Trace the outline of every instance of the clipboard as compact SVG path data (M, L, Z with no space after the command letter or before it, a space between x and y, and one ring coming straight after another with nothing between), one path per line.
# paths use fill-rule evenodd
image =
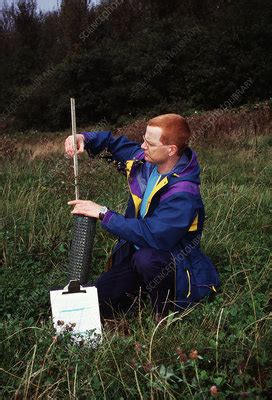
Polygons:
M54 326L57 335L62 334L69 331L74 341L78 343L85 342L94 347L102 342L102 335L99 305L97 291L96 287L92 286L81 286L79 281L73 279L69 284L62 289L54 289L50 290L50 298L53 321Z

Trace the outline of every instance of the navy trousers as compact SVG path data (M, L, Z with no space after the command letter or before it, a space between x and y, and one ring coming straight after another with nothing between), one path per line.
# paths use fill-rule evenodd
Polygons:
M171 263L171 253L166 251L160 251L150 248L143 248L136 250L133 245L127 244L126 254L121 257L113 258L113 264L110 270L103 273L95 282L98 292L101 316L106 319L110 319L122 314L132 311L138 306L138 296L141 291L141 299L145 298L147 294L149 295L153 306L153 311L162 315L167 313L169 309L174 309L173 304L175 289L175 273L172 269L166 274L161 274L162 269Z

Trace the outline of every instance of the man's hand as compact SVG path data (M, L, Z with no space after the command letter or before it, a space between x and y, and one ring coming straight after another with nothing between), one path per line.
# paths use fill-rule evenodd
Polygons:
M69 135L65 141L65 150L66 154L70 157L73 157L74 153L74 140L73 135ZM76 135L77 141L77 154L83 153L84 151L84 137L82 134L78 134Z
M85 200L74 200L68 202L68 205L75 206L73 210L70 212L73 214L79 214L91 217L98 218L99 218L99 213L102 206L91 201Z

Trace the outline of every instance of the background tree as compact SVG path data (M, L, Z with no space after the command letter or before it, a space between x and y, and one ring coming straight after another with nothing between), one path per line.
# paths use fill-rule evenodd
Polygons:
M55 69L42 85L38 85L15 111L16 122L21 128L58 129L69 125L69 97L73 94L77 99L79 123L84 124L97 121L105 117L112 122L122 122L125 116L135 117L142 114L174 111L184 113L194 109L203 110L219 107L249 78L254 82L237 101L235 105L271 98L272 28L272 8L270 2L263 0L195 0L187 1L183 0L167 2L160 0L130 0L118 3L113 0L103 0L98 4L85 0L62 0L60 7L57 11L38 14L35 0L21 0L14 6L5 4L1 14L0 45L3 61L0 78L2 87L0 98L0 111L5 119L6 106L28 88L33 88L33 84L49 67Z

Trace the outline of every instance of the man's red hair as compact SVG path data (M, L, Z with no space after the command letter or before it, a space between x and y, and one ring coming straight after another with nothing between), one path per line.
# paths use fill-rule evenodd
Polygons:
M158 127L162 129L162 134L160 140L163 144L168 145L173 144L178 147L178 155L181 155L183 151L188 145L189 139L191 135L190 129L184 117L177 114L171 114L166 114L158 116L149 120L147 124L149 126Z

